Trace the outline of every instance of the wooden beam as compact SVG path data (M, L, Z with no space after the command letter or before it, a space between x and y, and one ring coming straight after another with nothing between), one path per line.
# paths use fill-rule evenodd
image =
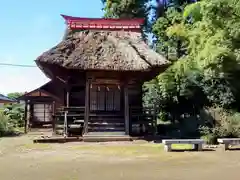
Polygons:
M90 88L90 83L91 83L90 79L87 78L86 81L86 87L85 102L85 109L84 124L84 134L88 133L88 128L89 114L90 104L89 106Z
M65 84L67 83L67 81L63 79L58 76L56 76L56 78Z
M126 84L124 84L124 111L125 127L125 134L128 135L129 135L129 124L130 126L129 119L129 107L128 92L128 85Z

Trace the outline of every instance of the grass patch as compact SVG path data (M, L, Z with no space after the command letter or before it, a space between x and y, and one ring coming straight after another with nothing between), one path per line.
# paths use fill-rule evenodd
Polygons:
M164 153L163 149L163 145L161 144L147 143L142 143L144 144L140 144L120 145L113 145L109 144L105 145L102 144L78 145L70 147L70 148L74 150L85 151L85 152L98 154L105 155L124 156L140 156L155 157L160 156ZM188 150L192 149L192 145L186 145L182 144L180 145L173 145L174 150L175 149L184 150Z
M172 149L176 150L174 149L179 150L189 150L193 149L193 145L189 144L174 144L172 145Z
M27 143L28 144L23 144L19 145L16 149L19 151L23 151L36 150L47 150L52 149L51 145L49 144L41 144Z
M162 151L162 149L163 149L161 145L153 147L154 146L138 145L91 145L82 145L84 146L71 147L75 150L85 151L86 152L90 154L94 154L112 156L116 156L121 157L126 156L130 156L130 157L147 155L148 156L155 155Z

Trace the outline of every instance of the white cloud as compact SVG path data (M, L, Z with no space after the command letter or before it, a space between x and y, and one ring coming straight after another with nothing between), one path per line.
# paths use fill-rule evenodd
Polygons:
M6 66L8 67L0 67L1 68L0 73L0 93L6 94L12 92L28 92L37 88L49 81L49 79L42 73L40 69L36 68L32 68L16 67Z

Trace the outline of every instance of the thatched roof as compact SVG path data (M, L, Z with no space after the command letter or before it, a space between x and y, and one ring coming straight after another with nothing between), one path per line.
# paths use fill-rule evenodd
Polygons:
M148 45L142 40L141 33L135 32L113 31L91 31L89 30L74 32L70 30L65 36L62 42L48 51L42 54L36 61L38 65L45 64L54 64L70 69L93 70L106 70L129 71L142 71L149 70L155 67L165 67L169 62L165 58L148 47Z

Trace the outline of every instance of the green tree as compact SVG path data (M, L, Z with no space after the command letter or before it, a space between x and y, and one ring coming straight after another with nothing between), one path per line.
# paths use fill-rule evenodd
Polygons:
M25 94L21 92L15 92L7 94L8 97L12 99L16 99Z
M12 135L16 135L20 133L20 128L24 126L24 110L22 106L22 105L15 103L17 104L9 104L5 106L6 107L0 109L0 137L3 136Z
M102 0L103 3L105 7L104 9L105 13L105 17L118 18L137 18L135 17L142 18L146 18L148 15L149 11L149 7L148 2L149 4L150 0Z
M183 18L182 13L186 5L195 2L194 0L156 0L157 4L155 8L154 18L153 18L155 22L152 28L152 30L154 37L154 43L156 50L160 53L164 55L170 60L174 61L179 59L182 56L186 54L186 44L184 36L178 37L180 36L173 36L169 37L167 34L167 28L175 24L179 24L178 28L177 26L175 27L179 29L180 31L181 27L180 22L182 22ZM184 33L184 31L181 32Z
M150 4L151 0L102 0L102 1L104 5L104 12L105 12L104 16L110 18L130 18L128 19L135 18L144 18L145 20L144 29L143 27L144 32L149 32L149 25L148 17L151 9Z
M167 44L173 38L184 40L186 48L186 53L181 56L176 62L163 73L156 77L155 84L158 96L158 102L162 110L179 117L183 114L195 112L196 108L199 109L203 106L211 106L215 105L227 108L236 108L240 101L240 89L237 81L239 72L240 36L240 11L240 2L235 0L203 0L187 6L180 14L183 16L179 16L179 12L175 12L176 17L181 17L176 21L165 25L165 31L157 26L154 27L158 34L164 33L167 38L166 40ZM146 96L152 96L151 90L148 90ZM169 17L175 13L167 13L166 16ZM152 102L150 100L147 104Z
M152 31L154 35L154 41L156 49L158 52L166 56L169 60L174 61L178 60L183 54L184 56L184 49L186 45L185 40L183 37L175 36L168 37L167 32L168 27L169 27L175 24L180 24L183 18L182 13L178 11L175 7L170 7L164 14L162 17L158 18L154 25L153 26ZM179 29L181 29L181 26L179 25ZM184 33L184 32L185 31L181 32Z
M9 122L15 127L23 127L24 123L24 109L22 105L17 103L15 104L9 104L5 106L4 113L9 119Z

